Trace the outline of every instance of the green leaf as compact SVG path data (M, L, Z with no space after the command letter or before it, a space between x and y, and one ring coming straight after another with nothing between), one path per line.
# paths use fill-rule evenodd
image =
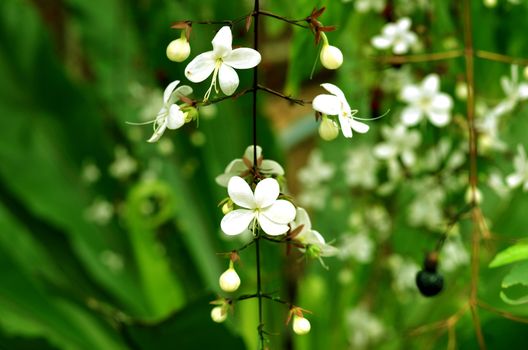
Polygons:
M489 266L491 268L507 265L516 262L528 259L528 242L522 242L514 245L498 253Z

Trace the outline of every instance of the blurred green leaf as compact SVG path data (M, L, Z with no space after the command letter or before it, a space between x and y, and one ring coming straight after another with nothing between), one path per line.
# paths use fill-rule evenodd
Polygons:
M516 262L528 259L528 242L521 242L509 247L502 251L498 253L489 265L492 268L507 265Z

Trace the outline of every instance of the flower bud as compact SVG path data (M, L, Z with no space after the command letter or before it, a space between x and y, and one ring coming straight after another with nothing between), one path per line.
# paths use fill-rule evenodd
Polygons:
M342 53L340 49L334 46L324 43L320 55L320 60L323 66L328 69L333 70L338 69L342 65L343 61L343 57Z
M219 280L219 284L221 289L226 292L232 292L236 291L239 287L241 282L240 278L233 267L233 264L231 260L230 265L230 267L220 276Z
M339 132L339 128L337 124L331 119L325 116L323 116L323 118L319 127L319 134L322 139L326 141L330 141L334 139L338 136Z
M467 100L468 90L467 84L463 81L459 81L456 83L455 90L455 94L459 100Z
M172 61L177 62L182 62L188 58L190 54L191 49L189 43L183 35L181 38L174 40L167 46L166 53L167 57Z
M303 335L308 334L311 328L310 322L305 318L301 316L294 315L293 318L293 330L296 334L301 335Z
M308 244L306 248L306 256L312 259L316 259L320 257L321 255L321 249L319 246L311 244Z
M215 306L211 311L211 317L213 321L217 323L221 323L225 321L227 317L227 313L224 307L220 306Z
M233 203L231 199L230 199L226 201L222 207L222 211L224 215L228 214L230 212L234 209Z
M474 197L476 204L481 204L483 199L483 196L481 191L477 188L473 189L472 187L468 187L465 193L465 199L466 203L471 204L471 203Z

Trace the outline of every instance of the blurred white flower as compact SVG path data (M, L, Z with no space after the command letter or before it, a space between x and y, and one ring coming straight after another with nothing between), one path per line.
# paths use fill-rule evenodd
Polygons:
M90 184L95 182L100 178L101 174L100 170L99 169L96 164L92 161L86 161L83 165L81 172L81 179L86 183Z
M411 84L413 80L411 67L409 65L405 65L398 68L390 68L386 69L381 72L382 76L380 85L383 90L388 93L395 93L401 91L405 85Z
M408 126L413 126L420 122L425 115L430 120L432 124L438 127L442 127L448 124L451 118L451 110L453 107L453 101L450 95L440 92L440 80L438 74L430 74L424 78L420 85L407 85L401 90L400 99L409 105L404 109L401 116L403 123Z
M278 199L280 192L278 181L270 177L259 182L256 187L254 193L246 181L240 177L234 176L229 180L228 187L229 196L234 203L241 208L232 211L225 215L221 222L222 231L228 235L237 235L243 233L251 223L255 224L255 219L266 234L275 236L285 234L289 229L288 223L294 220L296 213L295 207L288 200Z
M409 223L413 226L423 226L432 230L438 230L443 227L444 219L444 214L443 210L446 193L444 188L438 184L436 178L430 177L422 180L414 184L415 195L413 200L409 206L408 217Z
M390 234L392 226L392 219L387 211L383 205L374 205L365 210L364 215L364 220L370 229L375 233L378 240L385 240Z
M355 119L353 116L357 113L357 109L352 111L343 92L335 85L329 83L325 83L320 85L331 94L322 94L315 97L312 104L313 109L325 115L338 116L339 123L343 134L346 138L351 138L353 135L352 130L353 130L359 133L366 133L369 129L368 125Z
M415 279L416 275L420 268L418 264L413 261L409 259L405 259L399 255L394 254L389 257L387 261L388 267L391 272L392 278L392 287L396 292L403 293L410 291L414 291L416 288L415 283Z
M489 175L488 182L487 182L489 187L495 191L500 197L505 197L510 193L510 189L506 184L504 178L501 173L497 170L492 170Z
M111 176L121 180L125 180L136 171L138 166L136 160L130 156L125 148L121 146L117 146L114 151L115 155L114 161L110 164L109 168L109 172Z
M447 239L442 248L440 255L440 269L444 271L449 272L453 271L459 267L469 264L469 255L462 242L459 236L454 237L452 236Z
M124 265L123 257L121 255L114 252L110 250L104 250L100 255L101 262L110 270L115 273L119 272L123 269Z
M361 232L356 234L345 233L341 235L340 239L340 243L338 247L339 251L338 256L341 260L352 258L358 262L364 264L370 263L372 261L375 248L375 244L371 238L365 232Z
M172 130L180 128L185 123L188 113L181 110L180 106L175 103L175 101L178 97L190 95L193 89L186 85L183 85L177 88L177 85L181 82L177 80L170 83L165 90L163 96L163 105L153 122L154 128L154 133L148 141L152 143L159 140L167 128Z
M329 189L323 185L316 187L303 189L303 191L297 195L297 199L300 204L308 208L318 209L322 209L326 207L326 201L329 194Z
M231 161L225 169L223 174L216 177L216 182L221 186L226 187L231 177L236 176L244 177L248 175L253 166L254 158L254 146L252 145L247 147L242 158ZM262 158L262 148L258 145L256 148L257 168L259 173L267 177L284 175L284 170L280 164L272 160L267 160Z
M524 147L520 143L517 147L517 154L514 159L514 172L506 177L506 182L510 188L516 188L522 185L523 191L528 191L528 161Z
M410 30L412 22L407 16L394 23L389 23L384 26L381 34L372 38L371 42L374 47L381 50L392 48L392 52L399 55L407 53L418 41L417 35Z
M301 169L298 173L298 178L301 183L305 186L309 187L313 187L317 186L323 182L331 180L335 172L335 168L333 164L326 163L323 159L321 150L316 149L312 151L308 159L306 166Z
M381 320L371 313L363 306L359 306L347 311L345 316L346 324L348 328L349 336L349 341L352 349L361 349L374 348L374 345L381 341L386 333L386 329Z
M85 213L85 217L87 221L93 222L99 225L103 226L108 224L112 218L114 214L114 208L111 202L98 198L86 209Z
M415 130L409 131L403 124L397 124L392 128L386 125L382 126L381 133L386 141L376 145L374 149L374 154L381 159L387 160L390 159L394 159L399 156L406 167L412 167L416 161L416 157L414 151L421 143L421 136L419 132Z
M357 11L361 13L365 13L370 11L378 13L382 12L386 5L386 0L356 0L354 5L356 10Z
M370 148L365 146L361 146L350 150L347 153L346 159L343 165L342 169L344 173L346 183L353 188L355 186L367 189L371 189L375 188L378 182L377 173L379 163L377 159L372 156L372 152Z
M232 33L230 27L224 25L215 36L212 41L213 50L201 54L197 56L189 63L185 69L185 76L194 83L198 83L203 81L213 74L211 84L204 97L204 101L207 101L211 93L213 86L218 93L217 80L223 93L229 96L233 94L239 85L239 77L234 69L249 69L258 65L261 60L261 56L259 52L250 48L242 48L232 49Z
M520 102L528 99L528 82L519 82L519 67L516 65L511 65L511 77L501 76L501 85L506 97L496 108L497 108L505 114L511 112L517 105Z

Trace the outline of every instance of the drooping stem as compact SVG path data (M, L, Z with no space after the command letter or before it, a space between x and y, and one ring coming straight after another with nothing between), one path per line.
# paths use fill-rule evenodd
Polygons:
M256 261L257 285L258 313L258 319L259 349L263 350L265 341L264 336L263 310L262 307L262 294L260 256L260 233L255 233L255 227L254 225L253 234L255 238ZM254 173L256 173L257 167L257 112L258 80L258 65L253 68L253 85L252 118L253 128L252 132L253 142L253 167ZM259 0L254 0L254 11L253 15L254 19L254 27L253 48L258 52L259 34L259 13L260 7Z

